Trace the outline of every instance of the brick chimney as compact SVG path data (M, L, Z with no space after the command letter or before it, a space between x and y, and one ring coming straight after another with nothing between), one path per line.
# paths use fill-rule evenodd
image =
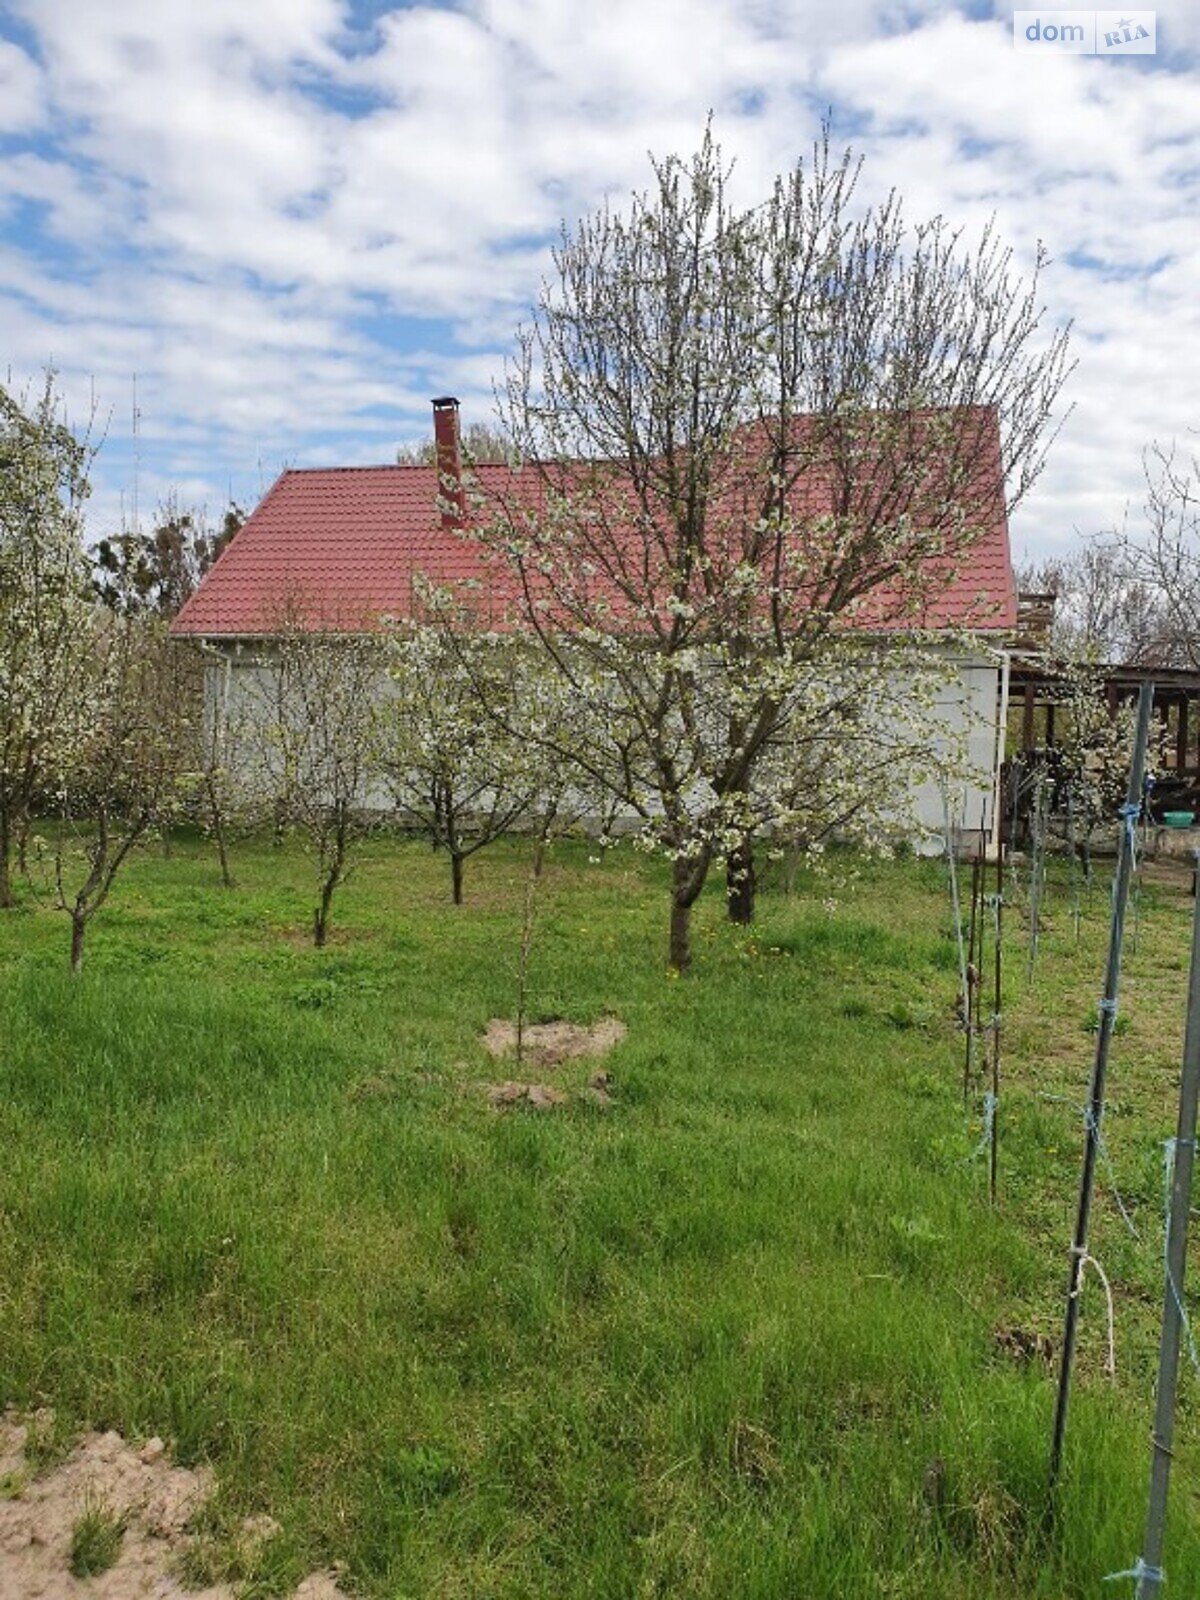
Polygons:
M459 400L451 395L433 399L434 430L441 505L441 524L444 529L451 531L463 528L465 517L465 496L462 484L459 430Z

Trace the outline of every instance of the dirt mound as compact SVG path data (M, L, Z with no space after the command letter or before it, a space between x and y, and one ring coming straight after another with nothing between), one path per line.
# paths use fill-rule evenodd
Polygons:
M572 1104L572 1096L564 1090L547 1084L507 1080L499 1084L486 1084L482 1086L493 1108L503 1110L517 1106L528 1106L540 1112L552 1111ZM613 1103L611 1074L601 1070L594 1074L585 1088L575 1097L606 1111Z
M551 1110L568 1103L569 1097L564 1091L547 1085L509 1081L499 1084L486 1086L486 1092L492 1105L498 1109L524 1103L540 1111Z
M30 1425L10 1413L0 1416L0 1600L200 1600L234 1600L234 1588L222 1584L199 1591L185 1589L173 1572L189 1542L188 1525L213 1490L212 1474L206 1469L192 1470L172 1465L162 1440L155 1438L136 1448L114 1432L86 1435L63 1462L42 1476L34 1476L26 1452L32 1441ZM301 1585L295 1600L345 1600L332 1578L316 1573ZM244 1530L247 1540L261 1540L278 1530L270 1518L249 1518ZM85 1578L73 1576L72 1567L93 1573Z
M603 1017L589 1028L559 1020L530 1025L524 1028L522 1055L524 1061L535 1066L554 1066L569 1060L602 1056L616 1046L626 1035L626 1027L618 1017ZM517 1025L504 1019L494 1018L488 1024L483 1038L484 1048L498 1060L516 1053Z

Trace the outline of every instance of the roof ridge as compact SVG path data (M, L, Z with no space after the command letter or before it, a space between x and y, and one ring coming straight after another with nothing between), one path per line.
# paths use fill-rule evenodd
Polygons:
M284 468L279 477L311 473L347 473L381 471L436 471L435 463L414 463L384 462L367 464L291 467Z

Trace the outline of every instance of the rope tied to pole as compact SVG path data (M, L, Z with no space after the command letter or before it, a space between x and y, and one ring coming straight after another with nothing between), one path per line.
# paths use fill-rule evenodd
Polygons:
M1108 1016L1115 1019L1118 1013L1118 1000L1114 997L1103 997L1098 1003L1098 1011L1103 1016Z
M1099 1260L1083 1248L1078 1250L1071 1250L1076 1262L1074 1282L1069 1298L1077 1301L1082 1292L1086 1268L1091 1265L1099 1278L1105 1294L1107 1325L1107 1353L1105 1365L1106 1374L1111 1381L1115 1381L1116 1373L1114 1302L1110 1282Z
M1193 1370L1200 1378L1200 1358L1187 1309L1179 1286L1176 1282L1170 1265L1171 1223L1171 1203L1177 1145L1183 1143L1195 1148L1195 1137L1183 1140L1173 1137L1164 1141L1164 1267L1167 1286L1175 1306Z

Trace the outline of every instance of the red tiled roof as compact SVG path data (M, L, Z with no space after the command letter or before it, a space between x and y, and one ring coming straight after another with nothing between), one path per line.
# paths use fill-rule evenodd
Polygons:
M418 577L440 584L483 578L495 595L499 574L485 566L478 546L440 523L438 474L434 466L291 469L282 474L179 613L171 631L181 636L244 637L266 634L285 608L293 604L331 626L368 624L383 615L409 615ZM985 413L985 477L989 508L981 536L926 587L919 623L930 628L1011 629L1017 621L1016 598L1000 475L999 439L994 414ZM507 465L481 465L472 472L484 501L507 496L528 504L539 484L535 471L516 474ZM885 583L858 620L896 625L888 607L893 595ZM812 485L805 494L806 510L814 510Z
M173 632L186 635L241 636L268 633L281 608L295 600L315 606L323 614L351 617L407 614L411 608L414 576L421 574L438 583L474 576L479 568L473 548L440 524L438 474L432 466L392 466L287 470L279 477L174 620ZM496 469L482 467L480 477Z

